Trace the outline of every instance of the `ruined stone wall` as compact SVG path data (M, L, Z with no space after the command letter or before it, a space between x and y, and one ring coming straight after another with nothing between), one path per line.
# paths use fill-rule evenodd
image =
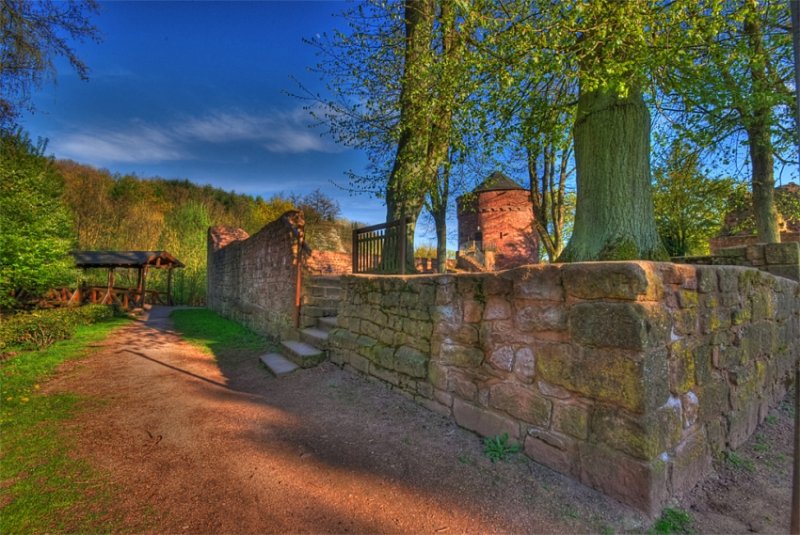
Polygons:
M800 282L800 243L788 242L787 243L765 244L756 244L745 246L725 248L717 250L713 256L704 256L676 258L675 262L704 265L732 265L749 266L783 277Z
M726 266L698 266L639 262L531 266L498 273L402 277L344 276L344 299L339 308L339 327L331 334L331 359L387 382L425 406L450 417L463 426L485 436L507 432L531 458L643 510L656 513L670 497L690 488L708 472L714 452L740 445L765 415L768 407L783 396L800 349L800 284L752 269Z
M734 247L744 247L758 244L758 236L754 235L735 235L733 236L721 236L710 239L709 244L712 255L718 255L722 249ZM800 242L800 232L788 230L780 231L781 243Z
M208 308L223 316L243 324L256 332L278 337L282 337L291 332L295 310L295 292L297 281L299 242L303 227L302 213L295 211L289 211L249 238L244 231L222 227L210 227L208 237Z
M309 255L305 255L304 263L305 271L311 275L339 275L352 273L352 254L346 252L313 250Z

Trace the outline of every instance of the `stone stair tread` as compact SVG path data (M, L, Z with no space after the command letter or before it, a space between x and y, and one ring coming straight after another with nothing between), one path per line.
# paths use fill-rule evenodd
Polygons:
M261 361L274 376L279 377L292 373L300 367L279 353L268 353L259 357Z
M328 329L337 327L338 323L337 316L326 316L318 318L318 322L321 327L329 328Z
M322 350L303 342L292 340L286 340L281 342L280 344L301 357L314 357L322 354Z
M328 331L313 327L309 327L302 330L302 333L315 340L322 342L327 342L329 335Z
M331 307L312 305L305 305L302 310L305 315L313 317L335 316L339 310L335 307Z

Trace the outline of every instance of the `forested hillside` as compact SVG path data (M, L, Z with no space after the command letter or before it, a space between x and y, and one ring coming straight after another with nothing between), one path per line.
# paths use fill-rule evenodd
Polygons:
M302 197L291 192L267 199L229 192L209 186L199 186L189 181L119 175L71 161L55 161L45 155L45 144L32 142L23 132L2 134L0 203L2 207L2 246L0 250L0 293L3 297L0 307L13 307L13 295L22 288L32 296L55 286L74 286L83 282L106 284L105 270L95 270L83 273L68 269L68 250L167 250L187 265L174 273L173 295L179 304L204 305L206 290L206 233L209 226L222 225L240 227L253 234L291 208L304 210L307 222L307 240L315 248L341 248L344 241L339 237L349 232L352 224L338 219L339 205L318 190ZM152 269L148 282L150 288L165 286L165 274ZM117 285L135 285L135 273L117 272Z
M115 176L106 171L70 161L58 161L56 166L64 181L63 199L73 216L76 247L83 250L167 250L182 261L187 267L175 272L174 291L178 302L189 304L202 304L205 298L206 232L211 225L227 225L239 227L253 233L294 206L292 200L276 196L268 200L227 192L208 186L198 186L187 180L143 179L131 175ZM152 272L153 283L160 284L160 273ZM126 283L125 276L121 274L121 283Z

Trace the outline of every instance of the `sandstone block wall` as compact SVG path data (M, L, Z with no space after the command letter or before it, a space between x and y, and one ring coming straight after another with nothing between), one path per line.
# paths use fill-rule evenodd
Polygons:
M688 257L675 259L675 262L704 265L730 265L751 266L778 276L787 278L800 282L800 243L791 242L772 244L756 244L718 249L713 256Z
M252 236L239 229L215 227L209 229L208 240L208 308L223 316L244 324L256 332L281 338L291 332L295 310L295 296L303 222L302 213L291 210Z
M752 245L758 245L758 237L755 235L735 235L733 236L720 236L709 240L710 249L713 255L718 255L722 249L734 247L746 247ZM781 243L800 242L800 232L789 230L780 231Z
M713 453L740 445L765 415L768 407L783 396L800 350L800 284L752 269L727 266L699 266L638 262L529 266L500 273L399 277L352 275L343 277L344 298L339 307L339 328L331 332L331 359L389 383L427 407L451 417L461 425L486 436L507 432L531 458L643 510L656 513L670 497L690 488L709 471Z
M306 256L304 264L305 270L309 275L339 275L352 273L352 255L346 252L313 250L310 254Z

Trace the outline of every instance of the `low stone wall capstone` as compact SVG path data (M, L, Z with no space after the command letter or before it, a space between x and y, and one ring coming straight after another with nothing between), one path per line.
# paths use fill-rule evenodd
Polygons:
M344 276L338 327L330 335L331 360L385 381L423 405L486 437L506 432L533 459L649 513L656 514L669 498L689 489L709 472L713 454L742 444L773 404L784 396L800 351L800 284L753 269L730 266L700 266L642 262L605 262L530 266L497 273L421 276Z

